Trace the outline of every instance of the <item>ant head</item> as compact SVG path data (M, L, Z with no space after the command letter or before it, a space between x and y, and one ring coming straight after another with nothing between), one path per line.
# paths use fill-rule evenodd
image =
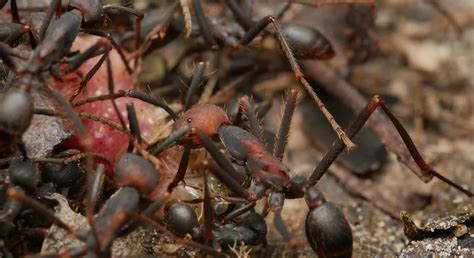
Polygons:
M42 176L43 180L48 181L53 183L59 187L68 187L72 185L80 178L83 173L83 169L81 167L79 162L72 162L63 166L56 164L49 164L45 166L42 172Z
M130 186L138 189L141 193L145 195L151 192L155 189L158 184L159 180L159 175L154 166L149 162L142 157L135 154L130 153L126 153L121 157L116 166L115 171L115 177L120 186Z
M169 229L179 236L183 236L187 234L192 232L193 228L197 225L198 221L194 210L187 204L180 202L173 202L168 204L165 208L165 218L167 222Z
M251 245L256 245L267 242L266 241L267 227L267 225L263 216L258 213L254 212L250 212L250 214L246 217L245 217L241 223L241 225L245 226L245 227L250 229L256 233L257 237L255 238L253 243L248 243Z
M15 185L21 186L28 190L35 190L38 184L39 180L39 172L37 168L33 164L31 161L25 160L27 161L16 161L12 162L9 169L9 173L10 181Z
M180 118L175 122L173 127L173 131L177 130L185 125L186 125L190 128L201 131L211 138L217 135L217 130L221 125L226 124L230 124L230 121L227 115L223 109L217 106L208 104L199 104L201 105L196 105L182 114ZM191 132L184 136L181 140L183 142L190 141L194 147L201 146L201 140L197 136L197 135Z

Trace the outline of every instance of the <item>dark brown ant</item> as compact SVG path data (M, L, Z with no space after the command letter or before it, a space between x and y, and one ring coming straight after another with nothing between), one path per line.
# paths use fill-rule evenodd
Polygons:
M73 42L81 29L100 27L104 23L106 10L117 9L137 16L137 23L141 20L142 14L126 7L116 6L107 6L103 7L99 0L77 0L69 1L68 12L60 16L59 19L49 24L55 12L60 6L61 1L57 0L51 2L48 12L42 23L40 30L40 42L33 50L25 65L12 60L11 54L17 53L5 45L0 45L0 56L11 69L20 77L17 83L19 87L12 87L0 97L0 104L3 112L0 116L0 134L7 136L2 138L4 142L0 146L5 146L17 141L29 126L33 115L33 100L29 94L33 79L38 79L43 71L50 70L57 79L60 75L69 73L73 71L89 58L110 50L111 46L104 40L99 41L88 50L75 56L63 70L59 70L58 65L63 57L69 54ZM121 50L108 34L101 31L89 29L89 32L107 37L119 52L130 74L131 70ZM17 18L18 14L16 7L16 1L12 0L12 16ZM90 78L95 72L94 68L86 77ZM23 56L14 55L18 58Z
M42 158L30 158L26 156L26 151L23 150L23 157L11 157L2 159L2 164L10 163L7 171L8 177L0 180L2 187L0 195L5 195L10 191L17 191L30 198L39 201L45 200L45 197L58 189L67 190L69 196L73 196L73 189L77 183L81 183L84 175L82 167L79 161L87 155L76 150L66 150L52 157ZM34 230L41 231L50 226L46 220L36 219L38 216L33 215L33 219L27 219L33 212L22 202L7 198L0 198L0 240L4 241L7 251L15 242L15 234L23 235L22 228L33 228ZM25 241L29 241L31 236L25 235ZM95 155L98 160L105 161L100 157ZM83 184L77 188L84 189ZM82 199L80 194L77 199ZM77 200L74 196L72 200ZM46 200L45 205L49 205Z

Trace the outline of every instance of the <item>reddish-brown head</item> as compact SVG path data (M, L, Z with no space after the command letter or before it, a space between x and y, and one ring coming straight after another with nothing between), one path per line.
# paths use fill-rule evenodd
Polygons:
M173 127L173 132L185 125L192 129L194 128L204 133L208 136L212 138L216 135L218 128L224 124L230 124L230 120L224 110L218 106L206 104L200 104L196 105L182 114L180 118L176 121ZM181 142L191 142L193 147L197 147L201 145L201 141L200 140L195 133L191 132L184 136L181 140Z

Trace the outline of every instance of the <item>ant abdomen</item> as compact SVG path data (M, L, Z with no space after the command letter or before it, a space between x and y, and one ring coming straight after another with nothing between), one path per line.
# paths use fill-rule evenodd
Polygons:
M335 56L335 53L329 40L322 34L318 31L308 26L297 24L291 23L287 23L282 25L283 30L291 46L295 56L298 58L315 59L327 60Z
M132 153L125 153L119 160L116 166L115 171L115 177L120 186L130 186L140 190L141 193L145 195L151 192L155 189L158 184L159 180L159 175L154 166L148 161L142 157Z
M11 87L7 92L0 97L0 133L5 136L14 136L13 138L20 137L28 128L31 122L33 114L33 100L29 93L22 89L15 87ZM12 137L2 137L0 146L9 144L12 140ZM4 143L5 139L9 143Z
M308 189L305 197L310 210L307 216L305 226L307 238L310 245L319 257L351 257L352 253L352 245L353 241L352 236L352 232L349 224L345 218L343 213L331 202L326 202L323 195L316 188L312 187Z
M198 223L197 217L193 209L187 204L180 202L172 202L165 207L165 219L168 225L168 228L176 234L180 236L183 236L189 233L191 233Z

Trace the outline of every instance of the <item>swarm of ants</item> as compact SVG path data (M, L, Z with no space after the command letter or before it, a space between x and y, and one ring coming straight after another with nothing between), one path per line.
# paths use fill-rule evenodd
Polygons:
M200 0L165 1L149 5L152 11L142 12L129 5L106 5L98 0L38 1L37 5L12 0L0 2L2 16L0 26L1 89L0 104L1 165L0 180L0 249L3 257L30 256L50 257L113 256L113 242L141 228L151 228L177 245L210 256L236 256L234 245L267 246L267 232L273 225L291 249L307 244L320 257L350 257L353 253L353 236L351 226L341 209L319 191L318 183L342 152L350 160L352 151L362 148L385 153L380 141L425 183L435 177L472 199L472 189L450 179L427 163L405 128L381 97L376 94L364 104L354 101L352 122L343 124L326 107L323 95L300 67L300 60L329 60L337 54L329 38L313 27L283 19L285 14L296 5L314 8L324 5L348 7L347 21L352 27L346 34L353 62L361 62L369 56L374 43L370 39L369 31L376 4L371 0L285 1L270 15L254 15L252 1L225 0L223 4ZM309 176L294 175L291 168L284 163L293 114L304 94L312 111L305 116L319 116L329 131L328 149ZM255 81L282 70L289 71L298 88L285 90L281 120L277 130L271 132L263 128L260 122L273 103L268 94L254 94ZM159 70L159 66L147 67L146 57L184 39L186 49L173 55L173 64L146 86L139 77L143 70ZM285 199L304 199L307 205L305 225L306 239L301 239L291 231L282 215ZM60 140L36 151L26 134L51 125L33 120L53 116L63 127ZM54 210L62 200L85 219L88 226L69 225ZM50 240L55 226L79 241L61 248L42 248L43 241ZM363 127L366 122L375 127L374 133L354 143L352 139L360 132L367 133ZM192 67L185 75L178 69L191 60ZM354 171L365 175L372 165ZM273 217L272 226L265 219L271 211ZM367 11L365 19L358 8ZM391 215L400 211L387 209ZM48 106L41 105L45 98Z

